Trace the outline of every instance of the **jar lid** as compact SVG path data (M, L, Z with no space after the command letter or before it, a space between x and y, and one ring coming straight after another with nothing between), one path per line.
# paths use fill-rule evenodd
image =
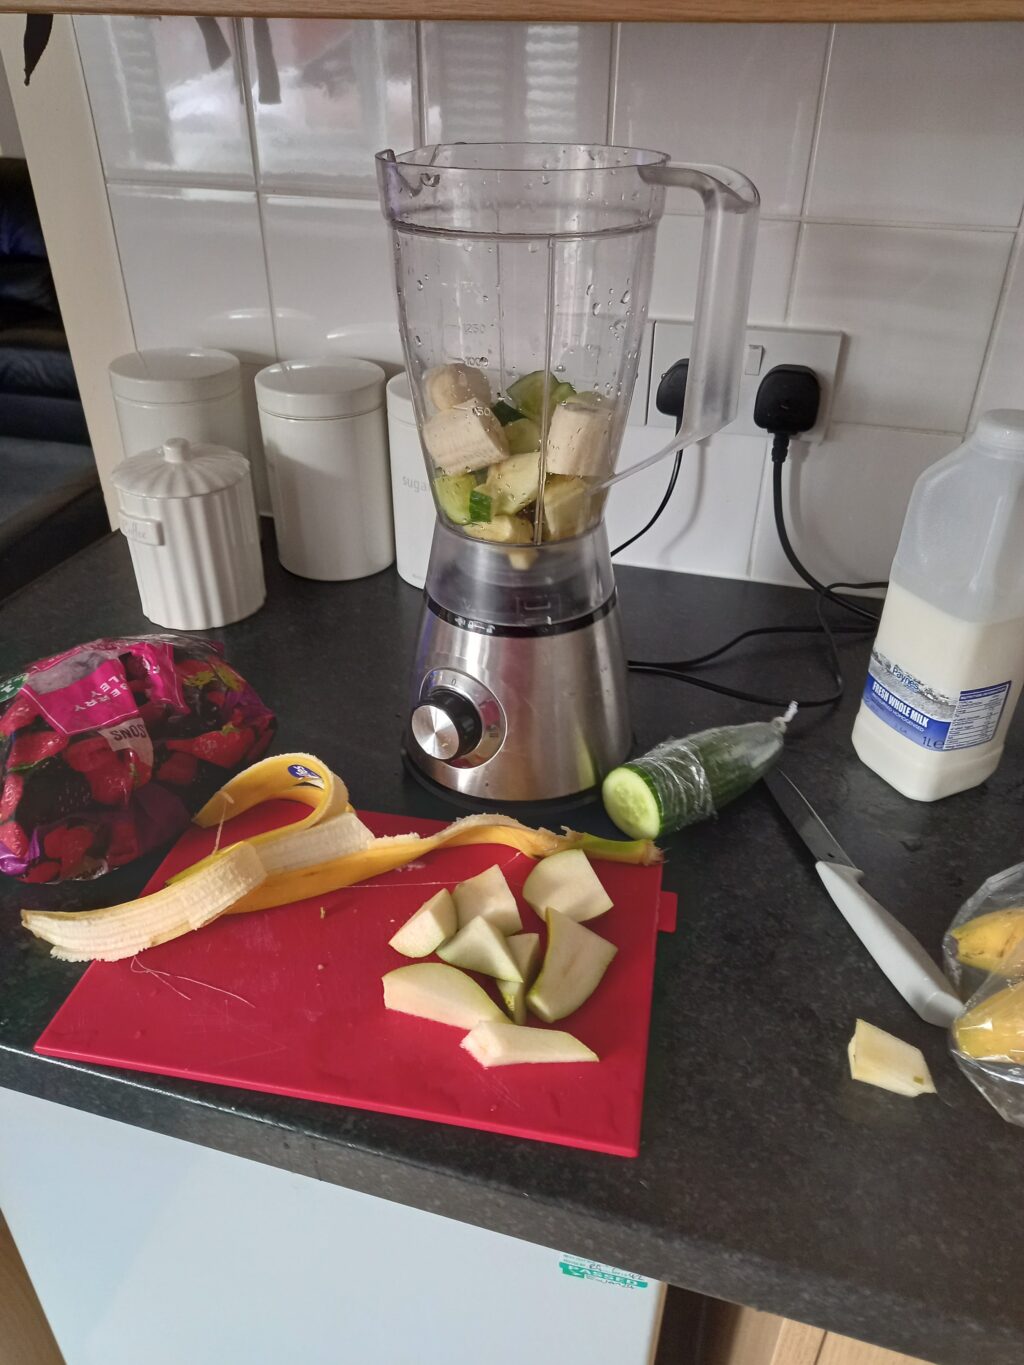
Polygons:
M126 353L110 363L109 370L111 387L115 396L141 402L173 404L220 397L230 394L240 385L240 365L236 356L223 350L195 348L158 348Z
M117 491L157 499L185 498L213 493L233 486L250 476L250 466L245 456L222 446L190 443L182 438L170 438L159 448L140 453L118 465L112 472L112 481Z
M339 357L314 360L285 361L265 368L256 374L255 384L259 408L268 414L299 419L324 419L355 416L381 407L386 377L383 369L375 363L359 359Z
M405 371L390 378L386 388L388 409L392 416L398 420L415 424L415 414L409 378Z
M975 432L976 437L1001 450L1024 453L1024 411L1009 409L998 409L987 412L979 419Z

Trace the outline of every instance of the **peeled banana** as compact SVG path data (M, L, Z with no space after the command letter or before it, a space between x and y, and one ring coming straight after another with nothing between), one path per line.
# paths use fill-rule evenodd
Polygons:
M439 411L446 411L470 400L489 407L492 398L490 382L482 370L460 363L450 363L430 369L424 376L423 384L428 400Z
M436 466L446 474L466 473L495 464L509 457L509 448L503 427L489 407L477 400L469 400L436 413L425 422L422 429L423 443Z
M1004 988L982 1000L958 1018L952 1026L954 1046L965 1056L981 1060L1002 1061L1019 1065L1024 1063L1024 981Z
M38 938L52 944L51 956L66 961L119 960L207 925L261 884L268 876L256 849L245 841L234 846L193 876L135 901L91 912L21 911L22 925Z
M575 395L554 408L551 414L546 447L546 469L549 474L598 477L610 473L610 448L613 407L598 395L584 393Z
M986 972L996 972L1016 956L1017 951L1024 943L1024 907L1007 907L977 917L949 931L957 944L957 958L961 964Z

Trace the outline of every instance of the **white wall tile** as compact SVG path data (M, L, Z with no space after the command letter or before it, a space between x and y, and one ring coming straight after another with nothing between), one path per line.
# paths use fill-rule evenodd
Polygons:
M1009 234L809 224L802 230L789 319L796 326L836 328L848 334L832 412L833 420L938 430L962 430L968 417L1012 242Z
M837 25L822 110L821 128L809 194L809 212L815 216L858 220L1016 227L1024 200L1024 24L967 24Z
M616 558L616 563L733 577L745 577L753 532L766 445L763 439L742 437L720 437L684 452L680 475L670 503L653 528ZM610 544L613 548L638 530L652 514L663 497L671 472L673 458L669 458L614 487L609 497L607 519ZM627 427L617 467L623 469L649 455L666 443L668 433L650 428Z
M1024 237L1018 243L1016 258L1008 285L1003 311L996 330L986 372L976 403L977 415L989 409L1004 407L1024 409Z
M853 425L835 425L827 442L815 447L794 446L783 471L787 528L799 558L822 581L886 581L913 486L920 472L961 444L961 435L950 433L923 433ZM773 513L771 460L766 462L750 574L756 580L800 585L801 581L785 559L778 540Z
M749 176L761 192L764 213L796 216L801 208L828 34L827 25L689 24L623 24L621 30L618 75L614 97L613 142L664 150L680 161L712 162L734 167ZM700 212L699 200L681 192L669 196L672 211Z
M416 141L414 120L416 51L414 23L305 19L244 20L255 126L260 182L264 188L290 191L300 188L376 196L374 155L382 149L408 150Z
M230 19L179 17L77 16L75 28L106 178L202 179L214 176L244 185L253 183L252 157L233 24Z
M267 195L264 205L267 256L280 354L286 359L334 352L376 360L391 372L402 367L388 230L376 203Z
M425 142L512 141L606 142L611 40L609 24L526 24L429 22L422 25Z
M276 358L257 202L254 193L199 189L110 186L109 199L137 346L141 348L183 345L201 345L229 350L241 358L248 436L258 503L262 511L270 508L252 379L256 370Z
M683 320L693 318L703 219L681 215L666 215L659 226L651 294L650 315L655 318ZM759 225L755 265L748 316L750 323L781 323L784 319L799 229L797 222L762 220Z

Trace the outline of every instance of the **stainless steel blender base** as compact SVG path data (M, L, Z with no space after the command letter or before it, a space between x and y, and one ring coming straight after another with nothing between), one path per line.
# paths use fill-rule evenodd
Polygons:
M426 600L414 668L411 720L406 739L407 756L429 778L447 788L481 801L535 801L573 795L594 787L628 752L631 736L626 697L626 671L614 592L600 609L579 620L545 628L476 627Z

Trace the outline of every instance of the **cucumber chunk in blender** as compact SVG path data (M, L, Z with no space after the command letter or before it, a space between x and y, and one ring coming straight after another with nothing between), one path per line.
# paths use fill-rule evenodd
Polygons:
M476 488L476 482L472 473L459 475L438 475L433 482L437 499L442 511L449 520L458 525L464 525L471 520L470 500Z
M508 387L508 396L523 415L537 422L541 421L543 411L545 392L549 393L549 403L552 408L572 396L575 391L573 385L565 381L560 381L552 374L541 371L534 371L520 378Z

